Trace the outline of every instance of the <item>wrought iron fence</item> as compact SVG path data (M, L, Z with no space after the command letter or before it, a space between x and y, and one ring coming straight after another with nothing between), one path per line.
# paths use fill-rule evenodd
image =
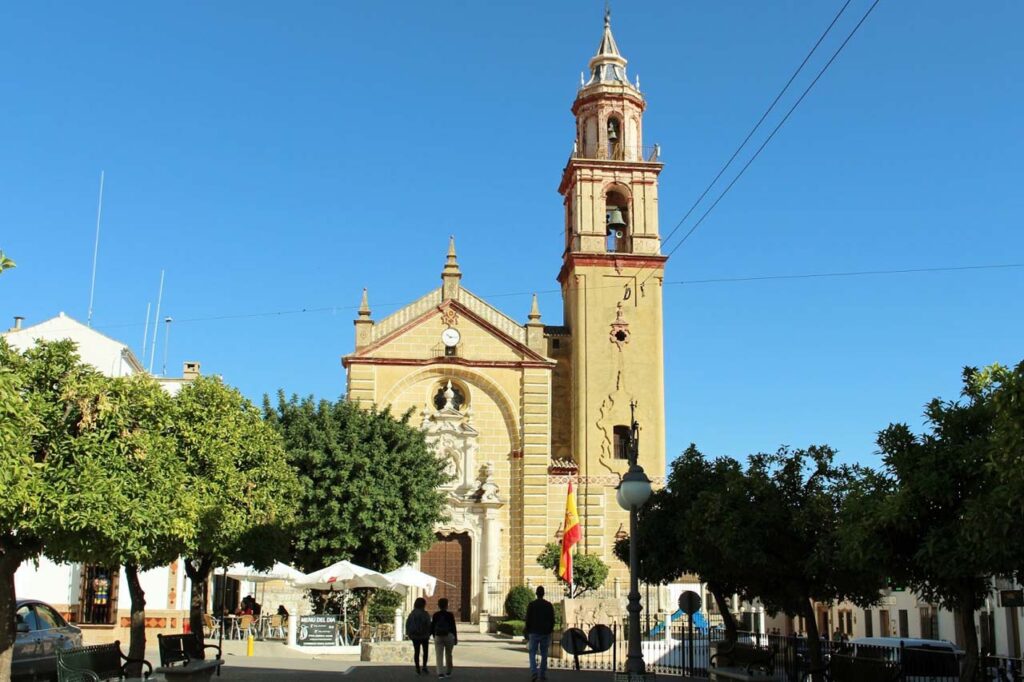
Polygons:
M725 632L718 628L689 630L683 623L674 622L667 628L659 627L659 620L642 618L643 633L641 647L647 669L660 675L706 678L715 650L725 639ZM899 682L958 682L962 654L932 649L867 645L821 639L820 644L823 667L834 657L865 659L887 663L897 670ZM810 678L811 670L808 639L802 636L739 632L737 641L774 651L771 674L788 682L804 682ZM612 671L624 669L627 650L628 628L625 622L607 624L616 637L613 646L605 652L587 653L576 658L562 651L548 663L551 668ZM1024 682L1022 659L988 656L982 659L980 682ZM591 624L576 624L585 634ZM556 632L556 644L562 633Z

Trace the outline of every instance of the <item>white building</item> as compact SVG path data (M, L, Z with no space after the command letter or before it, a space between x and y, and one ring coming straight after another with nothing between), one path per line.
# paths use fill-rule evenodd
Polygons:
M55 563L42 556L37 564L26 561L15 574L16 595L20 598L34 598L50 603L72 622L83 628L87 643L128 639L130 601L123 569L118 567ZM1 335L15 350L24 351L40 340L53 341L68 339L76 343L81 360L109 377L123 377L145 372L143 365L127 345L96 331L61 312L55 317L32 326L22 327L22 318L15 318L15 326ZM146 598L147 627L154 632L180 632L188 616L190 584L184 572L183 561L179 559L169 566L142 573L140 579ZM181 378L157 379L171 395L177 394L183 384L199 374L199 363L188 362Z

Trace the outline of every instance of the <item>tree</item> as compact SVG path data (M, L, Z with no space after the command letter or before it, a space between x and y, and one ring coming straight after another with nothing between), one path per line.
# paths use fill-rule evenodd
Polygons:
M214 567L242 562L264 569L285 555L287 531L297 509L302 509L298 483L294 471L289 467L280 436L264 422L258 409L238 392L215 377L200 377L183 388L174 401L172 432L186 471L186 487L194 497L198 524L186 550L185 570L191 582L190 624L193 632L202 632L206 583Z
M13 260L6 256L2 249L0 251L0 273L6 270L16 267L16 264Z
M986 516L973 525L985 533L984 545L993 555L994 562L1006 575L1015 574L1019 582L1024 579L1024 547L1019 540L1024 534L1024 362L1020 362L1014 368L995 364L976 372L970 371L968 390L970 394L988 402L992 411L992 429L988 461L988 467L990 474L989 503L981 507Z
M60 527L48 537L45 553L54 560L124 566L131 602L130 658L143 659L145 651L145 596L138 573L169 564L182 554L194 534L197 524L194 501L187 486L184 463L177 455L176 443L169 430L172 422L172 400L149 375L138 375L102 380L96 412L71 447L58 454L61 467L76 474L67 484L79 487L78 504L63 516Z
M396 420L387 409L367 408L345 400L315 402L312 397L287 399L279 391L277 408L264 399L264 418L282 435L290 464L297 470L301 486L295 505L304 511L292 529L292 555L297 568L309 572L343 559L384 572L412 561L434 542L434 527L444 519L444 495L438 488L448 480L442 464L426 444L423 432L409 424L411 411Z
M0 682L9 681L12 649L16 635L14 574L22 562L39 556L51 539L61 533L65 519L74 515L84 499L97 493L77 484L82 473L81 460L65 456L83 446L76 441L87 433L101 406L102 375L80 362L72 341L42 342L23 353L15 352L0 338L0 480L4 485L0 501Z
M871 501L858 529L860 554L888 568L894 580L916 591L922 598L956 612L966 653L961 680L973 680L978 666L978 643L974 614L984 602L994 576L1012 571L1003 549L989 542L993 529L989 527L995 507L1005 501L991 464L994 411L989 392L978 390L976 370L965 369L963 401L932 400L925 408L927 431L917 436L903 423L892 424L879 433L877 441L883 457L883 470L861 497Z
M607 579L609 568L598 556L576 552L573 556L573 581L570 592L567 584L567 596L574 598L582 596L591 591L599 589ZM544 568L552 571L556 577L560 577L558 572L561 553L561 545L557 543L547 543L544 549L537 558L537 562Z
M826 445L818 445L795 451L782 446L775 454L758 454L750 457L746 474L748 503L755 514L750 515L751 526L743 536L752 557L749 574L742 581L750 593L758 596L769 612L783 611L791 616L802 615L806 623L810 671L815 682L823 682L823 672L820 637L828 633L818 633L814 604L846 600L863 607L876 603L883 583L878 567L854 560L841 551L844 528L843 506L848 491L858 485L864 473L860 468L834 465L834 451Z
M737 637L737 623L728 598L734 593L748 600L753 598L744 582L754 562L763 558L756 552L761 543L753 534L755 510L749 505L742 466L735 460L724 456L708 461L693 443L672 462L666 487L654 492L646 504L638 510L638 549L643 559L640 566L640 579L650 583L668 583L688 574L698 575L707 585L722 615L727 639L735 641ZM625 563L629 561L629 537L616 542L615 555Z
M41 430L41 424L33 415L28 401L23 394L24 384L22 376L14 371L13 353L0 338L0 487L4 492L0 497L0 619L0 680L9 681L13 645L16 635L14 574L23 559L31 555L36 548L26 544L31 528L27 511L41 498L39 480L33 466L33 437Z

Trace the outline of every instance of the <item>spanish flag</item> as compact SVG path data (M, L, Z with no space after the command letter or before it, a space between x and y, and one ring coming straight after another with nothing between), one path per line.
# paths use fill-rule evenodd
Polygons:
M564 522L564 533L562 539L562 546L558 574L564 581L571 584L573 579L572 547L581 539L581 530L572 480L569 481Z

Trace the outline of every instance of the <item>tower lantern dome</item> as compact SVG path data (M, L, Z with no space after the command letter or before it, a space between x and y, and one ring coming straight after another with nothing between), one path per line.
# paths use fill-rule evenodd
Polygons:
M611 30L610 9L605 10L603 35L597 53L591 59L588 66L590 70L591 77L584 87L596 84L618 84L632 87L627 79L626 68L627 61L620 53Z

